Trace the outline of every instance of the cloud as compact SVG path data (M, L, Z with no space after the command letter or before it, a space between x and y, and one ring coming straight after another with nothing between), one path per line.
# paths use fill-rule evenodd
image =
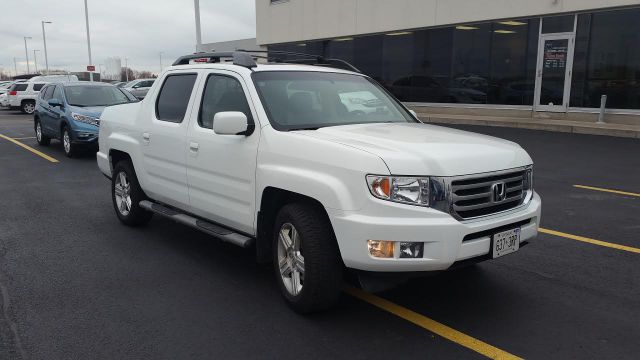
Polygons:
M159 53L163 52L163 66L167 65L179 56L193 52L195 48L194 0L88 0L93 65L102 64L107 57L128 57L131 68L159 72ZM0 10L3 20L0 29L0 68L13 73L15 56L18 63L18 72L26 72L26 63L23 36L31 36L32 40L27 40L30 64L33 68L33 49L42 50L37 54L38 68L44 68L44 56L41 20L52 21L54 24L46 24L47 48L50 68L67 69L71 71L82 71L89 62L88 57L83 0L52 1L48 0L22 0L18 1L1 1ZM204 43L232 40L255 37L255 0L201 0L200 4L201 12L202 39Z

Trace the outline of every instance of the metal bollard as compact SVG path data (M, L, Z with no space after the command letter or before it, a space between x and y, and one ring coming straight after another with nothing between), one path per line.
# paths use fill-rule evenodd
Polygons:
M607 95L602 95L601 98L600 111L598 117L597 123L600 124L605 124L604 119L606 104L607 99Z

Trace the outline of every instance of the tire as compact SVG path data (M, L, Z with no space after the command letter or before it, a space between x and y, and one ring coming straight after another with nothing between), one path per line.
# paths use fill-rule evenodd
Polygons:
M124 224L130 226L137 226L145 224L152 218L153 213L144 209L139 206L140 201L148 199L147 198L140 186L133 167L129 161L119 161L114 168L111 184L111 193L114 209L119 220Z
M66 156L70 158L76 155L77 153L77 145L74 145L71 140L71 136L67 126L63 126L62 131L61 138L60 138L63 145L63 149Z
M21 112L25 114L33 114L35 111L35 102L33 101L23 101L20 107Z
M39 120L35 120L35 123L34 130L36 134L36 138L39 145L43 146L47 146L50 144L51 138L48 137L43 134L42 129L41 123Z
M314 206L301 203L296 203L283 206L277 215L273 235L273 248L274 270L281 293L289 306L297 312L303 314L321 311L333 306L339 300L343 279L343 265L331 225L323 211ZM294 244L287 247L285 243Z

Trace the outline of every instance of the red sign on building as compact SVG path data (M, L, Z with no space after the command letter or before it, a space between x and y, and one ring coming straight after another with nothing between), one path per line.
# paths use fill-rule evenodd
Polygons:
M93 65L87 65L87 71L92 72L96 71L95 70L95 66Z

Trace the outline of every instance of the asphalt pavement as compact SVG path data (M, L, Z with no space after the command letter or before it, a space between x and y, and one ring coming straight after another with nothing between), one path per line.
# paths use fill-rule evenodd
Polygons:
M0 109L0 135L14 139L59 161L50 161L6 139L0 137L0 359L297 359L302 358L389 359L484 359L477 346L464 346L463 336L440 336L430 320L467 336L518 357L533 359L637 359L640 351L640 251L640 209L640 176L640 140L519 129L455 126L516 141L530 153L535 163L535 187L543 199L542 228L602 242L587 242L544 233L517 253L468 268L417 279L374 297L392 304L378 307L346 293L334 310L310 316L295 315L281 299L270 266L255 264L253 253L218 241L202 233L155 216L147 227L131 228L120 225L112 209L108 180L97 169L93 152L69 160L56 140L48 148L36 145L31 117ZM629 195L575 187L579 185L623 191Z

